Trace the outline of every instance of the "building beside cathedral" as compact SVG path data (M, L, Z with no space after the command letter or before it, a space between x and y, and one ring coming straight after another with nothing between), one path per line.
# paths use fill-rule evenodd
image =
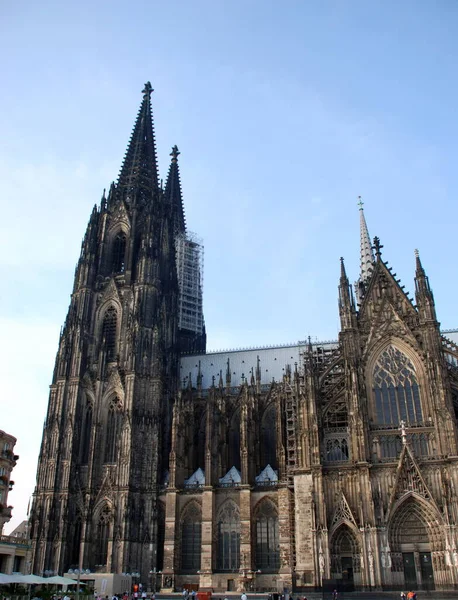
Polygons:
M322 343L305 341L279 347L207 353L202 305L203 249L200 240L186 229L175 145L165 187L159 184L150 96L152 89L148 82L117 183L92 211L76 269L69 310L60 338L41 447L31 520L34 573L51 570L61 573L77 567L108 574L139 572L144 586L168 590L195 587L223 590L273 590L319 588L325 580L339 580L357 588L450 588L458 584L458 345L458 331L440 332L431 287L417 252L415 258L415 300L410 299L386 262L377 237L372 247L361 204L361 271L354 298L342 258L338 292L341 329L337 340Z

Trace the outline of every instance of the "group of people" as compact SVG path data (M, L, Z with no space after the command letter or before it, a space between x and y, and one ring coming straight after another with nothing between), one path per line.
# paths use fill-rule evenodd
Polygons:
M401 595L401 600L417 600L417 596L416 592L413 591L409 591L406 595L405 592L401 592L400 597Z

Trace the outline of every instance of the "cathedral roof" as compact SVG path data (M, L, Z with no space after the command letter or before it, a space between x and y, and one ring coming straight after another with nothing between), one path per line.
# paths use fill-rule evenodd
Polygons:
M238 386L244 381L250 378L252 373L256 373L259 357L259 365L261 377L261 384L265 385L270 384L272 380L281 381L288 365L293 369L295 363L301 364L301 357L309 342L303 341L292 344L277 346L216 351L201 355L186 355L181 358L181 379L187 381L190 373L192 381L196 383L200 363L201 364L202 384L203 389L209 388L212 384L213 375L217 382L221 371L224 375L227 371L227 366L229 361L232 386ZM338 341L328 341L324 342L316 342L311 345L315 348L322 347L331 350L338 346Z
M200 355L186 355L181 357L180 364L181 380L187 384L189 376L194 384L197 380L199 365L202 378L202 389L210 388L214 377L218 382L221 371L223 375L227 372L227 365L229 360L232 386L238 386L251 377L251 372L255 373L259 357L259 362L262 385L270 385L272 381L281 381L286 371L286 365L293 367L296 362L299 366L302 362L302 355L306 349L308 342L302 341L293 344L289 344L266 347L260 347L215 351ZM319 347L330 352L339 346L336 340L312 343L312 347L315 351ZM458 345L458 328L441 331L447 338Z

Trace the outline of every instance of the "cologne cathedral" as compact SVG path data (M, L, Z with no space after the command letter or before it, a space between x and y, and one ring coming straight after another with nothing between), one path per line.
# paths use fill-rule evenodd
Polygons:
M148 82L119 176L92 211L78 258L68 314L61 332L41 446L31 519L34 573L84 568L107 574L138 572L145 587L167 591L189 589L282 591L316 589L328 581L341 582L356 589L452 589L458 581L458 332L440 332L431 287L417 251L415 255L415 299L410 298L383 257L380 239L370 240L361 203L361 274L353 289L341 258L338 302L341 326L337 341L319 343L308 340L279 347L207 353L202 304L202 243L186 229L178 164L178 148L174 145L165 186L159 180L151 105L151 86Z

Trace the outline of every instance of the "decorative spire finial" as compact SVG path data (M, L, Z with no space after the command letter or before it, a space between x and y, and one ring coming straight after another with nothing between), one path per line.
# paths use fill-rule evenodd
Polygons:
M419 250L417 249L415 249L414 252L415 257L418 258L419 258Z
M176 144L172 147L172 151L170 154L171 158L172 156L172 161L174 161L176 162L178 157L180 154L180 152Z
M364 202L362 201L362 197L360 196L358 196L358 205L360 210L363 210Z
M379 257L381 256L381 250L383 247L378 236L377 235L374 239L374 244L373 248L375 251L376 256Z
M150 97L151 93L155 90L152 87L151 83L148 81L144 86L143 90L142 91L143 96L146 97L146 96Z

